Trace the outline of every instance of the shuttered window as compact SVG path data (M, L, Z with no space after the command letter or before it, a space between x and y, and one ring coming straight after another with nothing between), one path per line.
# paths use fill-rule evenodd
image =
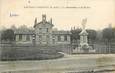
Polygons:
M23 40L22 39L22 34L19 34L19 41Z
M67 35L64 35L64 41L67 41Z
M30 41L30 35L26 35L26 41Z
M58 36L58 41L61 41L61 36Z

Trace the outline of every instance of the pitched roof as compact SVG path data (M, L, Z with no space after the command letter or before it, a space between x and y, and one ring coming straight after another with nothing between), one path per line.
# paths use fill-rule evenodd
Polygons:
M61 35L66 34L71 34L71 32L69 31L65 31L61 30L63 31L53 31L52 34L63 34Z
M14 34L35 34L34 31L35 30L27 29L16 29L14 32Z
M34 25L34 29L37 25L44 24L44 22L42 21ZM53 26L55 26L49 22L45 21L45 24L49 24Z

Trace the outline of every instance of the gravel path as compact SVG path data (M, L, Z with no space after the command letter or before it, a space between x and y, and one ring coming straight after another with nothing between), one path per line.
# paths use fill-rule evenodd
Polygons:
M80 71L85 71L89 70L90 71L94 70L95 71L108 70L115 69L115 55L111 54L107 55L102 54L98 55L94 54L96 55L92 54L88 55L69 55L65 54L64 58L50 60L30 61L18 61L0 62L0 72L7 73L5 72L12 73L78 73ZM106 72L97 72L100 73L106 73ZM111 72L109 73L114 73L115 72ZM88 73L86 72L85 72L83 73ZM11 72L8 72L9 71ZM110 72L107 72L108 73Z

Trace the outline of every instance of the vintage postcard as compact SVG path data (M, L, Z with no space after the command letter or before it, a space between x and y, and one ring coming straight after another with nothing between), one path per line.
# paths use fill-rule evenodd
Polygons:
M115 73L115 0L0 0L0 73Z

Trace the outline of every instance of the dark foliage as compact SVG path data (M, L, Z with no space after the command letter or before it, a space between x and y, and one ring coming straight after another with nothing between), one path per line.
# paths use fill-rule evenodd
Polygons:
M80 35L79 35L82 30L78 28L77 29L71 30L71 34L72 32L71 37L71 41L76 40L76 42L79 38L80 40ZM88 40L89 38L92 42L96 39L97 33L95 30L87 29L88 35Z
M20 47L21 48L17 47L19 48L15 47L12 47L8 48L3 48L1 56L1 60L4 61L9 61L24 60L41 60L54 59L59 58L65 56L62 54L58 53L58 51L53 49L39 49L32 47L34 48L30 48L22 47L24 48Z
M110 28L106 28L104 29L103 30L103 38L108 40L109 41L114 37L113 32L114 31Z
M82 30L78 28L76 29L72 29L71 32L72 33L71 36L71 41L75 40L76 42L79 38L80 40L80 38L79 34Z
M87 30L88 34L88 38L92 43L96 40L97 32L94 30L89 29Z
M102 31L104 41L106 45L107 53L111 53L113 51L112 47L113 49L114 39L113 41L114 37L114 32L112 28L107 28L103 29L103 33Z
M14 41L15 36L14 35L14 31L11 29L6 29L8 30L4 30L1 35L1 40L8 41Z

